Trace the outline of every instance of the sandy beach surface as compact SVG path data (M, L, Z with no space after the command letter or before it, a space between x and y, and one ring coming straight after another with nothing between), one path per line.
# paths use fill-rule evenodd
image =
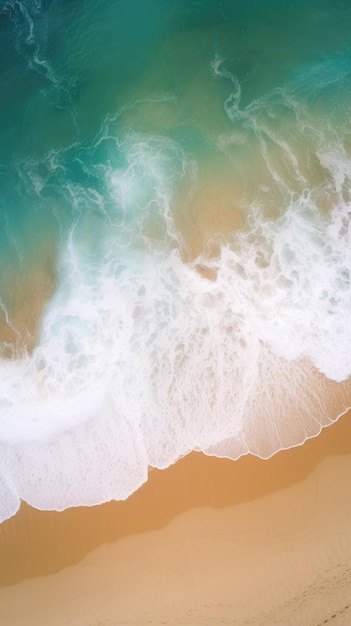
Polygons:
M351 496L349 485L351 470L351 413L302 446L279 454L267 461L247 456L234 463L193 453L165 471L151 471L148 483L125 502L114 502L95 507L70 509L62 513L37 511L23 504L19 513L0 527L0 624L15 626L98 626L182 624L203 625L273 625L320 626L324 624L347 626L351 625Z

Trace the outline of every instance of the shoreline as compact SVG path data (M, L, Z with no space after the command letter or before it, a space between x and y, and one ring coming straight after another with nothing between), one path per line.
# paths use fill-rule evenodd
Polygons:
M71 626L161 623L217 624L270 624L277 623L317 625L329 619L338 626L350 623L351 609L347 601L351 570L347 564L351 562L351 498L347 495L348 476L351 469L351 416L351 411L302 446L283 451L266 461L248 455L235 462L193 452L166 470L151 472L147 483L124 502L113 502L89 508L68 509L60 513L34 510L24 503L17 515L1 525L0 618L15 625L40 626L46 624Z

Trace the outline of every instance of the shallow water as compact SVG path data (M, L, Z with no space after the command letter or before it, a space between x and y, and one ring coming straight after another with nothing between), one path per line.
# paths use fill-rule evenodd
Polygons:
M250 452L265 458L315 435L350 406L350 266L351 160L349 7L347 2L228 2L117 2L4 1L0 6L1 110L0 123L1 245L0 286L1 520L15 514L21 498L40 508L56 509L126 498L147 479L148 466L164 468L194 449L235 458Z

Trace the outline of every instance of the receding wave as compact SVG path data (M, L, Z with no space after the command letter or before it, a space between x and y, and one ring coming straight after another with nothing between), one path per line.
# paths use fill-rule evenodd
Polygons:
M299 445L338 418L351 404L351 276L351 124L344 111L349 101L349 53L298 70L286 82L245 101L245 85L218 51L218 41L206 63L200 55L196 62L203 86L211 86L205 108L194 109L199 100L197 87L172 92L157 64L130 87L124 87L124 103L105 113L93 137L77 135L38 153L19 154L3 172L6 183L1 215L4 241L1 276L0 443L0 520L15 514L21 498L40 509L56 509L126 498L147 480L148 467L165 468L193 450L234 459L249 453L268 458L279 450ZM27 21L29 44L35 36L35 14L22 12ZM79 124L79 103L65 102L75 125ZM50 74L53 64L47 59L43 78L61 90ZM189 41L179 43L179 60L189 51ZM207 30L198 39L205 50L209 39Z

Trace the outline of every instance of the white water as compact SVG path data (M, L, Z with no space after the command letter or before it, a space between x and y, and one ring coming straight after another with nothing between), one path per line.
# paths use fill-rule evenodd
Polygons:
M235 200L245 214L246 227L217 238L218 255L184 262L185 243L197 238L198 222L187 223L188 233L179 232L178 224L199 188L203 164L167 135L166 123L173 115L160 116L160 134L150 135L126 128L131 112L138 118L138 107L146 103L156 115L165 106L173 108L182 123L182 112L175 97L156 96L126 105L102 125L94 144L83 147L78 142L65 150L51 151L43 164L30 161L18 165L24 181L42 203L47 189L56 186L57 202L51 209L59 222L60 238L57 288L42 317L38 344L32 354L10 361L0 360L0 522L15 513L22 498L37 508L59 510L72 506L126 498L147 480L148 466L165 468L193 449L234 459L248 452L267 458L281 449L297 445L316 435L350 406L351 344L351 233L351 166L347 144L348 120L344 128L322 113L315 117L299 100L300 78L291 89L277 90L241 109L241 85L218 54L210 66L214 81L228 82L223 119L205 138L227 160L229 185L240 182L240 192ZM215 281L207 280L197 270L198 265L212 270ZM77 183L76 165L88 182ZM321 89L330 84L330 72L324 75ZM69 220L59 202L70 207ZM213 181L218 173L213 166Z
M180 158L181 168L172 180L165 174L180 152L168 141L135 136L124 141L127 166L105 169L105 192L116 211L105 211L97 196L82 188L77 203L77 219L61 246L58 287L43 316L39 343L31 356L0 363L2 503L1 520L15 514L20 498L39 508L60 510L69 506L126 498L146 480L148 466L165 468L193 449L236 458L248 451L266 458L281 448L293 446L316 434L347 408L350 397L349 384L336 385L351 375L350 275L351 251L349 226L351 206L341 198L330 213L321 215L309 194L297 196L280 217L267 221L253 205L248 220L250 227L231 235L215 259L200 258L185 265L180 252L182 238L172 219L173 182L187 169ZM214 282L203 278L194 267L199 263L212 268L218 276ZM158 239L147 235L148 224L160 223ZM90 199L92 210L82 214L79 207ZM99 248L89 239L99 233Z

